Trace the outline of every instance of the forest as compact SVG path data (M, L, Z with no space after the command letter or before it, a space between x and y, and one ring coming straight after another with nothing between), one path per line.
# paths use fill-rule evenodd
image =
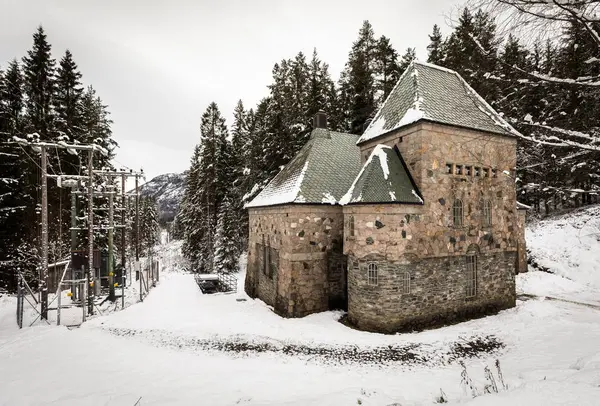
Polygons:
M417 55L414 47L399 53L385 35L378 36L369 21L364 21L350 49L347 60L338 80L334 80L327 63L320 58L316 48L309 57L302 52L275 63L265 97L255 107L247 108L240 99L235 109L233 122L229 128L216 103L211 103L201 117L199 142L193 151L181 210L173 224L174 235L184 240L183 252L196 271L234 272L237 268L237 258L246 249L247 229L247 214L244 207L304 145L311 131L311 118L319 109L327 113L329 129L360 134L382 104L404 70ZM508 120L522 135L518 140L517 188L519 201L532 206L535 214L546 215L552 212L597 202L599 167L598 138L592 134L597 131L599 94L597 82L600 71L598 55L598 22L579 18L568 10L558 10L558 17L546 18L532 10L528 15L537 25L561 21L553 36L533 36L502 35L495 22L502 10L488 6L497 2L476 1L463 9L449 34L444 36L436 24L432 28L427 49L427 61L455 70L490 104Z
M118 146L112 136L110 112L92 85L85 85L72 53L67 49L57 63L52 54L52 47L41 25L33 35L33 44L21 61L15 58L5 66L0 66L0 287L12 291L16 288L17 273L21 272L34 287L39 285L40 254L41 166L39 154L32 149L12 142L16 137L33 141L65 141L76 144L96 144L108 151L107 155L94 160L93 169L113 168L115 150ZM49 263L64 259L70 253L71 201L69 188L59 188L54 180L50 180L48 189ZM48 151L48 174L53 175L80 175L86 172L86 156L69 154L66 149L54 148ZM158 227L155 204L144 199L141 203L140 238L142 247L153 245ZM106 230L97 233L96 249L107 249ZM77 209L78 217L85 222L86 198L80 197ZM78 230L77 247L86 245L86 233ZM96 216L100 225L107 225L106 211ZM106 199L100 199L94 204L107 206ZM130 231L126 245L131 246L132 235ZM117 249L126 249L120 244ZM128 209L131 214L132 204Z

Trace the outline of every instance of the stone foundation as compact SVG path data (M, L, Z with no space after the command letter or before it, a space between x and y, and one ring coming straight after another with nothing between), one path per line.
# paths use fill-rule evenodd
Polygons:
M419 259L415 257L409 257L399 261L386 261L382 256L374 255L359 261L349 255L348 286L348 318L350 323L363 330L391 333L402 331L410 331L459 321L492 313L515 306L516 301L515 288L515 274L516 252L499 252L485 255L478 255L476 294L472 297L467 297L466 290L467 261L465 256ZM369 264L376 264L378 268L378 280L375 286L369 284L368 275ZM410 277L407 288L407 274Z

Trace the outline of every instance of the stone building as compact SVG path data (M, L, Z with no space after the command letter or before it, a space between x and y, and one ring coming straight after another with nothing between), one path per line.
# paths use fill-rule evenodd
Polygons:
M517 209L514 174L516 163L516 131L475 92L455 71L415 61L404 73L361 137L326 130L326 117L321 112L316 116L309 142L248 206L250 221L248 265L245 287L250 297L257 297L273 307L275 312L286 317L297 317L334 308L347 309L349 322L360 329L382 332L392 332L436 325L495 312L515 305L515 273L526 270L523 219Z

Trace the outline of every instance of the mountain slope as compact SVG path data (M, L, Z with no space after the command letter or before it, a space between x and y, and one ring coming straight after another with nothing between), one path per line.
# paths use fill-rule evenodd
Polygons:
M157 176L148 182L140 186L140 194L144 197L151 197L157 200L159 214L159 218L162 223L172 221L178 211L184 191L187 172L182 173L170 173Z

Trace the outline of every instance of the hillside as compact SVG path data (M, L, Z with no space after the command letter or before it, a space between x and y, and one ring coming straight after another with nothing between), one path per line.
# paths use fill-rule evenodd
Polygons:
M178 211L183 195L185 186L186 172L182 173L170 173L157 176L140 187L141 196L155 198L157 202L159 210L159 218L161 222L171 222Z

